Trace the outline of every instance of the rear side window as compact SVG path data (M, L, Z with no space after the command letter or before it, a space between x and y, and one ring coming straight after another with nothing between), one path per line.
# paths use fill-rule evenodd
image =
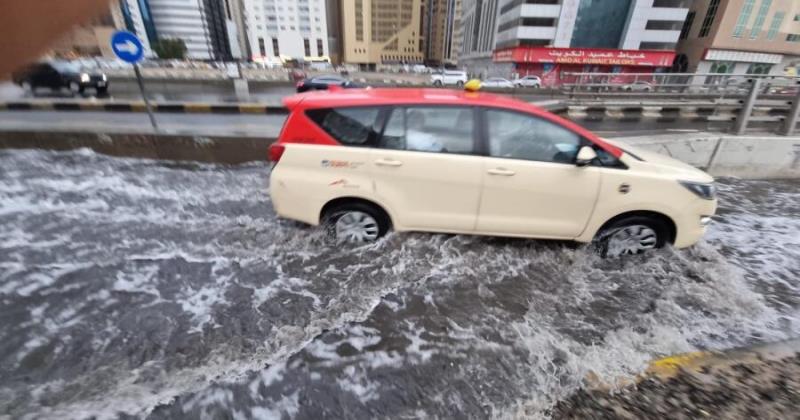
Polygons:
M361 146L369 146L371 140L377 137L377 130L376 125L380 109L373 107L369 108L357 107L352 108L322 109L309 110L305 113L318 125L335 139L341 143L346 145Z
M392 110L379 143L379 148L390 149L445 153L474 154L474 109L469 107L456 107L438 106L436 107L398 107Z

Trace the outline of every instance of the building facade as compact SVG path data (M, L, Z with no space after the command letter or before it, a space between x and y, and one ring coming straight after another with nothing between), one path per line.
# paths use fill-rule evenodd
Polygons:
M253 60L260 61L313 60L321 57L328 58L328 29L326 7L326 0L244 0L245 24Z
M455 37L459 33L464 34L459 29L461 22L461 10L462 0L429 0L427 4L425 22L426 30L424 34L425 40L425 60L428 65L435 66L454 65L457 61L462 39Z
M341 5L343 49L343 62L357 64L362 68L373 69L378 65L405 63L414 64L423 62L425 58L425 3L421 0L342 0Z
M114 58L115 56L111 47L110 40L117 27L122 29L123 21L121 13L118 7L112 7L108 14L102 15L84 24L76 26L67 34L54 43L51 52L55 56L71 58L82 57L94 57L101 56L107 58Z
M690 11L681 34L675 66L676 71L697 73L790 75L796 75L800 62L800 0L712 0L703 2L696 2ZM714 76L697 76L694 83L706 83L714 80Z
M142 43L145 51L145 56L152 58L154 55L152 51L151 44L157 42L158 36L150 9L149 4L147 0L119 0L120 13L124 24L124 28L138 36Z
M142 39L148 57L155 57L152 47L161 39L181 39L187 47L187 58L205 60L229 61L243 56L236 14L238 0L119 0L119 6L127 29L136 34Z
M464 19L465 33L462 62L471 72L481 75L520 75L534 74L542 76L544 84L558 84L568 81L563 77L570 72L646 73L665 70L671 66L674 53L684 20L687 16L690 0L466 0L475 7L465 8ZM486 26L492 18L497 22L494 31L490 34Z

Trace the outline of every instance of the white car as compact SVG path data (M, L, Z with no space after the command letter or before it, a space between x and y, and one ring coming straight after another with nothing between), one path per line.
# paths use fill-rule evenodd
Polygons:
M713 178L702 171L663 155L618 146L571 122L524 102L498 95L430 89L377 89L365 90L339 90L296 95L283 100L290 112L277 142L270 146L268 155L273 165L270 181L271 202L279 216L315 225L323 224L333 241L360 243L373 241L390 231L420 231L568 240L596 243L605 255L632 254L672 244L678 248L690 246L702 238L717 206Z
M438 72L431 74L431 83L435 86L463 86L468 81L468 77L466 72L462 71L450 70L446 70Z
M540 88L541 86L541 78L537 76L533 75L529 75L515 80L514 84L519 87L523 87Z
M516 86L512 82L506 79L498 77L490 77L481 82L481 86L489 88L513 88Z
M629 84L623 86L622 90L630 92L636 91L641 92L650 92L653 90L653 86L650 82L644 81L636 81L636 82Z

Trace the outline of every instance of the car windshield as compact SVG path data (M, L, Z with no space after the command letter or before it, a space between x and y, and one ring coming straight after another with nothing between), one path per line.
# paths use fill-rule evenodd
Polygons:
M77 64L72 62L60 61L55 61L50 63L55 69L61 73L77 73L81 72L81 67Z

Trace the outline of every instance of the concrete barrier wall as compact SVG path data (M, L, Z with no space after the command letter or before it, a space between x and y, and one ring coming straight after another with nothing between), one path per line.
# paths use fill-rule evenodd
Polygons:
M234 164L256 161L263 161L267 159L267 149L273 140L265 138L239 137L200 136L110 133L6 131L0 133L0 148L33 148L55 150L69 150L81 148L88 148L100 153L114 156L172 160L182 160Z
M667 155L705 170L715 176L733 176L745 178L800 178L800 137L758 136L730 136L706 133L694 133L690 134L674 134L655 136L620 138L616 140L647 150Z

